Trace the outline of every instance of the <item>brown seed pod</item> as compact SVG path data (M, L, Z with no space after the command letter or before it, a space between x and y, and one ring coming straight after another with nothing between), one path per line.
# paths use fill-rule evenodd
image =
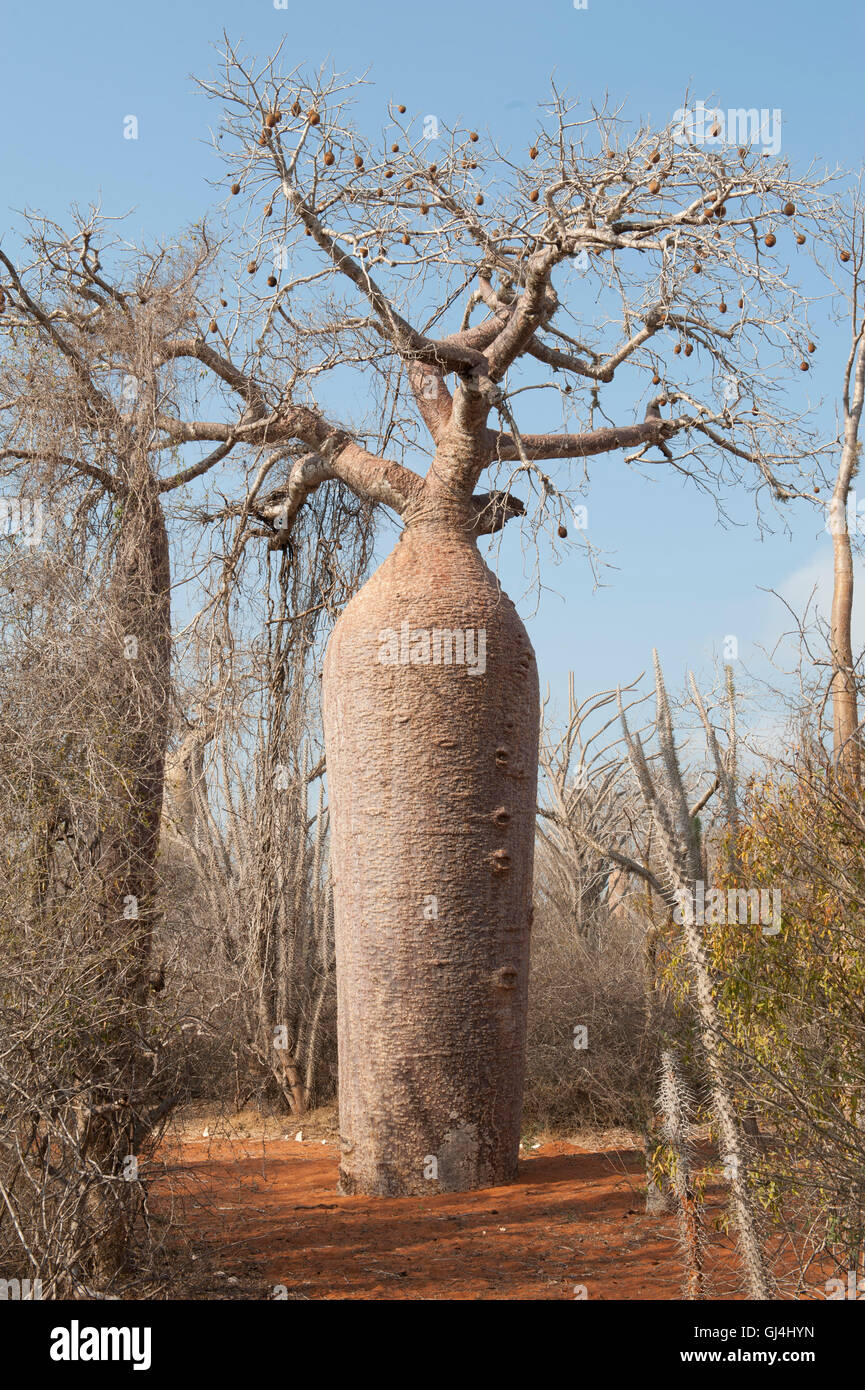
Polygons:
M841 261L845 263L851 259L851 253L845 250L846 251L841 251L840 256Z
M406 233L402 233L402 243L406 245L410 244L410 236Z
M269 218L272 214L273 209L271 205L267 205L263 211L263 218Z
M232 195L236 195L240 193L240 187L241 187L239 183L233 183L230 190Z
M773 233L770 233L765 236L764 241L765 247L771 248L775 246L777 239Z
M801 245L805 244L806 238L804 234L798 233L796 236L796 240L797 244Z
M698 274L702 272L702 266L700 262L696 261L693 267L693 271Z
M215 321L211 320L208 326L208 331L214 334L217 330L217 325Z
M785 215L789 217L794 215L796 211L795 205L791 202L787 202L784 206L783 211Z
M539 192L537 189L533 189L529 194L529 200L535 204L538 200L539 196Z
M358 253L362 259L363 258L367 257L369 253L367 246L363 246L359 248Z
M660 191L660 184L658 180L654 179L649 183L648 188L649 193L655 195Z
M532 146L529 151L529 155L532 160L535 160L538 156L538 151L537 147Z
M395 153L399 151L399 147L398 143L393 143L391 147L391 152Z
M227 301L223 298L221 298L220 301L222 307L227 307Z
M807 351L813 354L816 350L816 344L813 342L809 342L807 345Z
M727 210L725 204L720 204L714 209L714 214L717 218L722 219L726 214Z
M676 344L673 349L675 355L679 355L682 351L681 344Z
M379 186L376 190L376 194L378 197L382 197L384 192L383 188Z
M251 275L255 274L257 269L255 262L250 262L247 267L247 272Z
M810 365L807 361L803 359L800 364L800 370L806 373L809 369Z
M399 104L397 109L400 114L404 114L406 111L406 106L403 104Z
M739 147L738 152L740 159L744 159L746 157L747 151L745 147Z
M389 179L393 177L394 170L390 169L387 169L384 174L385 179Z
M484 204L484 199L482 194L478 193L475 198L476 205L480 206Z
M437 171L437 164L431 164L428 169L429 175L433 178L435 178Z
M359 170L363 168L364 163L363 158L359 155L355 155L354 159L354 163L355 167Z
M728 305L722 300L719 304L719 312L723 314L727 312Z
M652 384L656 385L660 384L660 379L659 374L655 373L652 378Z
M301 110L301 106L299 101L295 100L290 109L292 115L296 117L299 116Z
M427 216L430 210L429 205L425 203L421 203L419 209L422 215Z
M567 538L568 534L567 528L563 524L559 524L557 530L558 537L561 539Z
M310 126L317 126L320 122L320 115L314 108L310 108L307 113L307 120Z
M739 309L743 309L745 303L744 298L740 298L738 301L738 307Z
M479 141L479 136L477 132L471 131L469 137L471 142L475 143Z
M277 123L276 111L269 111L265 117L264 123L266 127L273 128Z
M277 283L277 279L274 275L270 275L267 279L267 285L272 288L276 287Z
M331 150L326 150L323 157L325 166L331 167L335 162L335 156Z
M660 162L661 156L660 151L656 149L650 157L650 163L654 165Z
M259 137L258 142L257 142L259 146L266 146L268 142L265 133L262 133Z
M693 350L693 346L691 343L687 343L684 348L684 354L687 358L692 354Z
M752 415L756 415L759 413L757 407L753 406L751 411Z

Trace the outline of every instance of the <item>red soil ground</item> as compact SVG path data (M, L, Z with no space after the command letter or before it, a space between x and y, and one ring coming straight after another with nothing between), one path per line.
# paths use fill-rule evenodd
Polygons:
M201 1137L206 1122L173 1136L163 1147L164 1172L156 1184L155 1210L164 1216L174 1203L184 1241L175 1252L185 1297L209 1299L523 1299L676 1300L682 1297L682 1270L675 1218L644 1216L644 1157L615 1136L592 1136L589 1144L554 1140L526 1153L515 1184L476 1192L401 1199L340 1196L336 1190L338 1158L332 1124L320 1125L305 1121L302 1143L292 1137ZM729 1238L712 1229L723 1210L722 1194L711 1190L707 1201L709 1297L735 1298L738 1281Z

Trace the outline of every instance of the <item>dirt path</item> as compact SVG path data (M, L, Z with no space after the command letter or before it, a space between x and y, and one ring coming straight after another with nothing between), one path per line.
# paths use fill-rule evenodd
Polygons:
M165 1149L166 1173L157 1185L157 1207L172 1199L181 1203L191 1287L188 1296L200 1298L391 1299L573 1299L577 1295L600 1300L675 1300L681 1297L681 1267L674 1219L643 1216L643 1158L632 1149L595 1142L590 1149L559 1141L545 1144L521 1161L519 1179L512 1185L470 1193L399 1199L344 1197L336 1192L338 1149L317 1139L244 1138L222 1139L181 1137ZM730 1297L736 1284L728 1237L710 1232L714 1297ZM710 1220L721 1212L717 1193L706 1209Z

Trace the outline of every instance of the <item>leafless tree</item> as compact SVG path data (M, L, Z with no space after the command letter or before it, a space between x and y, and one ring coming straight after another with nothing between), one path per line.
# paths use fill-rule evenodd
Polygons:
M246 504L229 502L216 511L192 507L195 521L217 523L216 531L200 531L205 555L196 557L207 598L187 630L190 650L198 653L199 710L170 763L168 820L179 829L209 903L212 941L243 1023L242 1032L258 1070L274 1080L289 1109L302 1115L313 1097L329 1098L315 1082L323 1060L335 1047L332 905L329 859L329 811L324 798L325 763L321 748L319 687L323 642L338 614L357 589L370 560L374 518L370 505L330 485L319 489L296 523L265 550L255 542L263 521L251 525Z
M219 74L202 85L224 110L215 142L227 165L228 209L242 292L227 314L215 306L208 337L178 337L169 350L199 362L239 390L245 406L232 420L158 418L165 442L267 445L266 471L293 449L300 453L268 495L256 481L243 507L284 544L300 507L328 480L395 511L405 529L395 552L343 615L327 650L324 699L334 874L344 1189L388 1193L463 1188L512 1178L518 1149L525 1020L538 713L534 659L522 624L478 554L477 540L525 513L565 534L573 486L544 465L625 449L633 465L670 467L714 495L719 479L748 477L762 498L795 497L805 424L784 384L805 359L807 309L783 257L819 226L826 210L820 179L756 151L683 145L676 129L629 128L615 111L585 112L554 90L525 153L515 159L475 132L439 127L434 145L400 102L387 107L383 133L367 140L351 121L352 80L283 70L280 55L252 63L226 41ZM362 373L366 415L356 426L342 424L332 406L327 380L350 367ZM462 661L436 661L431 640L482 633L488 655L481 680ZM643 419L608 420L602 390L627 375ZM526 391L553 411L548 429L536 434L516 421ZM587 295L595 301L592 326L567 321ZM241 365L236 346L252 316L258 335ZM520 481L533 498L512 495Z
M201 367L177 345L189 334L198 343L202 303L211 293L218 248L204 228L193 229L183 245L146 252L129 247L96 210L73 217L70 230L35 214L25 221L19 256L0 251L0 308L4 369L0 414L0 466L6 487L40 507L65 510L97 530L105 550L104 641L99 654L100 715L105 717L98 805L86 804L87 821L69 830L84 855L90 888L82 908L93 940L116 944L117 960L103 985L145 1011L151 990L151 944L158 916L156 859L163 805L165 760L171 729L171 572L166 501L190 488L243 444L233 437L206 453L179 448L165 423L180 424L199 393ZM140 1075L140 1059L131 1054L122 1063L115 1052L94 1063L90 1150L118 1182L126 1157L134 1150L130 1075ZM108 1282L122 1265L130 1228L118 1209L116 1226L96 1218L100 1249L92 1252L96 1283ZM241 395L245 409L254 409L238 380L221 370L210 374L216 388ZM245 452L247 467L261 471L260 448ZM60 807L52 824L66 825L68 811ZM128 1046L142 1046L140 1035L127 1032ZM102 1201L104 1189L94 1188L93 1201Z
M576 698L573 673L568 674L568 718L558 738L549 731L542 741L540 763L542 777L538 823L539 854L536 875L542 894L556 898L561 915L572 918L578 930L586 930L597 917L596 909L602 900L614 907L623 886L617 875L633 862L628 855L618 864L611 858L611 851L631 847L638 824L632 786L626 785L627 763L623 757L617 711L605 718L602 712L616 701L616 691L601 692L581 701ZM614 737L605 737L614 726L617 732Z

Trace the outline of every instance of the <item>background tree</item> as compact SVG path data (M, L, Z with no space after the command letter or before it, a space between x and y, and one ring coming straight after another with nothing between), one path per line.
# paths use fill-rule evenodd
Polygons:
M150 1277L152 1248L147 1240L138 1246L136 1268L123 1267L146 1196L144 1181L164 1117L184 1096L185 1058L171 1044L176 1021L164 1007L160 979L142 965L141 924L133 910L104 919L102 837L131 816L121 716L131 741L142 732L129 711L118 707L117 639L108 584L110 515L100 518L87 508L63 512L57 497L42 507L40 534L15 533L0 540L0 633L4 655L0 678L3 733L0 763L0 951L3 963L0 1025L0 1262L7 1276L41 1280L43 1297L79 1297L142 1288ZM131 881L140 866L127 864L115 839L117 871Z
M530 1124L538 1115L549 1129L574 1125L576 1116L591 1126L622 1125L642 1136L647 1158L648 1210L662 1197L655 1180L655 1094L662 1046L673 1036L671 1009L658 988L657 950L660 932L645 894L661 887L649 864L652 831L645 833L642 801L624 750L614 690L577 699L573 673L569 674L567 722L555 732L547 704L541 752L528 1039L526 1105ZM630 710L648 697L634 694L635 680L622 693Z
M310 1104L331 1099L336 1067L332 898L329 861L329 809L325 801L319 676L324 638L367 567L372 540L372 510L349 492L322 488L301 515L287 545L270 552L254 543L237 553L234 520L245 508L229 504L216 516L194 507L195 518L221 522L200 532L213 562L211 597L188 629L193 658L184 662L190 692L208 692L209 704L190 698L191 724L171 761L166 816L174 847L181 852L206 902L200 927L206 939L213 984L219 980L221 1016L244 1058L243 1075L264 1077L271 1085L258 1088L264 1098L275 1086L286 1108L301 1116ZM185 956L182 919L171 935ZM228 606L218 601L221 594L231 594Z
M841 275L850 325L850 348L842 376L842 426L840 454L831 493L829 524L833 546L833 586L830 623L831 693L833 720L833 750L836 763L857 774L861 763L857 686L852 635L854 583L853 554L850 535L851 514L856 531L859 513L849 506L859 465L861 447L859 434L865 391L865 315L862 300L862 277L865 260L865 221L860 184L840 216L829 245L835 264L832 270Z
M145 1012L151 984L151 944L158 917L156 860L162 812L166 753L171 731L171 571L166 503L235 452L263 478L268 470L258 444L232 432L209 452L183 448L184 410L199 405L202 388L215 409L229 415L220 396L240 398L239 420L268 412L255 386L222 356L201 367L197 356L210 316L218 248L204 228L193 229L180 245L137 252L93 210L73 219L70 230L37 215L26 220L17 259L1 250L0 326L4 336L4 369L0 415L0 468L4 477L46 508L65 507L97 528L107 561L100 612L106 626L99 662L100 751L98 796L76 804L85 820L69 829L69 806L52 817L49 842L56 829L73 838L89 885L84 905L88 942L101 941L102 994ZM90 1100L79 1098L91 1159L117 1181L134 1147L145 1108L135 1095L142 1076L143 1021L110 1051L93 1053ZM131 1227L122 1209L112 1202L110 1219L93 1214L90 1279L106 1287L121 1268ZM108 1190L102 1185L92 1192L97 1205Z

